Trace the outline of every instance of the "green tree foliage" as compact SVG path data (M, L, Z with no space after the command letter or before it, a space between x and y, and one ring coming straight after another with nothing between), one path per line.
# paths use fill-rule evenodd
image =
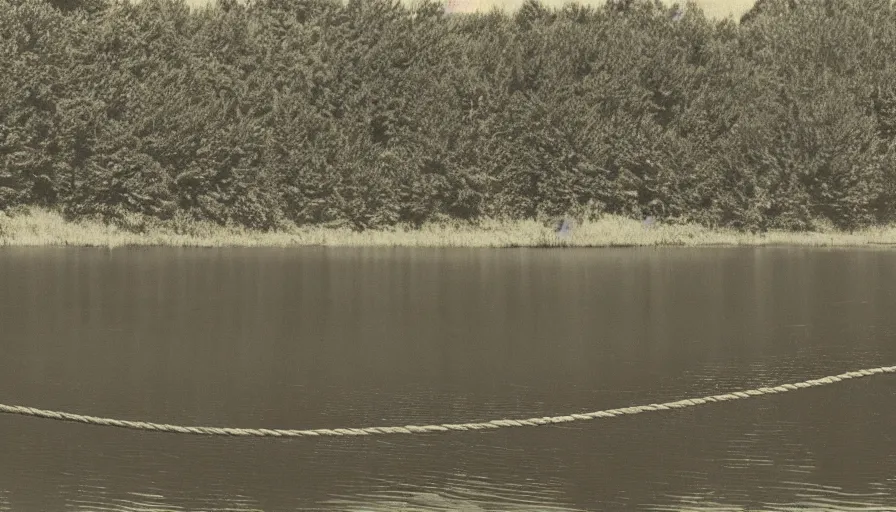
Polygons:
M270 230L284 223L346 225L358 230L450 218L474 222L484 217L549 219L561 215L590 216L611 213L750 230L811 229L823 220L848 229L896 220L896 10L890 0L761 0L740 22L707 20L696 5L670 6L656 0L615 0L597 8L571 4L557 9L529 0L517 11L450 15L434 0L406 6L393 0L229 0L193 11L181 0L0 0L0 127L0 209L33 203L58 208L73 218L92 215L132 226L134 218L191 218Z

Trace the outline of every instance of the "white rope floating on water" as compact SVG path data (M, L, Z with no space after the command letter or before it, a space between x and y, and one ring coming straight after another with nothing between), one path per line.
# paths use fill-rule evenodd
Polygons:
M95 425L159 432L217 436L272 437L280 438L334 436L363 436L383 434L417 434L441 432L483 430L513 427L550 425L570 422L637 414L645 412L670 410L773 394L832 384L851 379L889 373L896 373L896 366L860 370L796 383L754 389L698 398L694 398L659 404L654 404L558 416L521 419L498 419L485 422L414 426L416 425L352 428L297 430L205 427L199 426L182 426L88 416L63 412L43 410L29 407L0 404L0 413L12 414Z

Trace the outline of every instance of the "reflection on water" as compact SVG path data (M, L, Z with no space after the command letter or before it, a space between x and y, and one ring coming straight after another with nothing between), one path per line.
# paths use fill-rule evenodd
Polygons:
M178 505L171 500L160 494L127 491L122 493L120 497L105 487L90 485L80 485L74 493L74 497L66 498L64 510L90 512L118 512L123 511L134 512L139 511L154 512L163 511L170 512L199 509L214 512L234 511L255 512L260 510L252 498L236 495L227 495L219 496L213 499L200 499L192 501L189 508Z
M390 490L366 494L347 495L330 500L326 503L338 510L375 512L382 511L409 510L420 511L468 511L472 512L500 510L559 512L568 512L576 509L560 505L564 500L564 496L549 483L539 482L532 482L502 486L483 478L473 478L463 475L445 475L440 481L422 488L393 481L381 481Z
M796 510L821 510L835 512L841 511L846 512L858 511L867 512L892 512L894 508L892 494L887 492L856 494L840 492L835 488L818 492L804 491L800 483L800 491L795 494L802 499L786 503L763 503L761 510L771 512L792 512ZM707 493L703 495L683 496L678 497L678 504L671 506L649 506L646 510L667 512L717 512L722 511L741 512L754 509L736 505L728 505L714 501L713 493Z
M884 250L754 249L491 250L365 249L18 249L0 250L0 401L101 416L179 424L269 428L327 428L457 422L556 415L662 402L809 379L896 362L896 253ZM31 511L80 510L514 510L784 510L790 507L839 510L896 509L895 378L879 376L826 387L690 409L544 427L428 435L282 440L229 439L146 433L0 415L0 510Z

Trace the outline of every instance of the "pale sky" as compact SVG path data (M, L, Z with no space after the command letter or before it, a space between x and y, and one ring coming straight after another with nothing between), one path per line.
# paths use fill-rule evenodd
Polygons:
M697 4L701 6L708 17L721 18L733 14L736 21L743 14L752 7L756 0L696 0ZM497 6L508 9L517 9L525 0L444 0L446 4L450 2L456 5L458 11L486 10L490 10L493 6ZM549 6L562 6L569 0L542 0L543 3ZM587 5L598 5L604 3L604 0L582 0L578 2ZM187 0L188 5L195 6L206 4L210 0ZM671 4L674 0L663 0ZM685 4L684 0L679 3Z
M707 16L714 18L723 18L733 13L736 20L754 5L755 0L695 0ZM458 10L490 10L493 6L497 6L508 9L517 9L523 4L524 0L443 0L447 2L458 4ZM542 0L543 4L553 7L561 7L570 0ZM586 5L601 5L606 0L582 0L577 2ZM666 3L671 4L676 0L662 0ZM682 5L687 2L684 0L678 0Z

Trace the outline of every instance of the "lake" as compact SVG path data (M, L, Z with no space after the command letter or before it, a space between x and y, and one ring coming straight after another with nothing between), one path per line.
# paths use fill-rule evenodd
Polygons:
M743 248L535 249L317 249L174 249L2 248L0 256L0 403L116 418L188 425L308 429L465 422L566 414L669 401L804 380L896 363L896 251L882 249ZM143 432L0 414L0 511L262 510L267 511L324 510L786 510L795 507L854 510L896 509L896 376L882 375L806 390L692 408L546 426L464 432L340 438L262 439L205 437Z

